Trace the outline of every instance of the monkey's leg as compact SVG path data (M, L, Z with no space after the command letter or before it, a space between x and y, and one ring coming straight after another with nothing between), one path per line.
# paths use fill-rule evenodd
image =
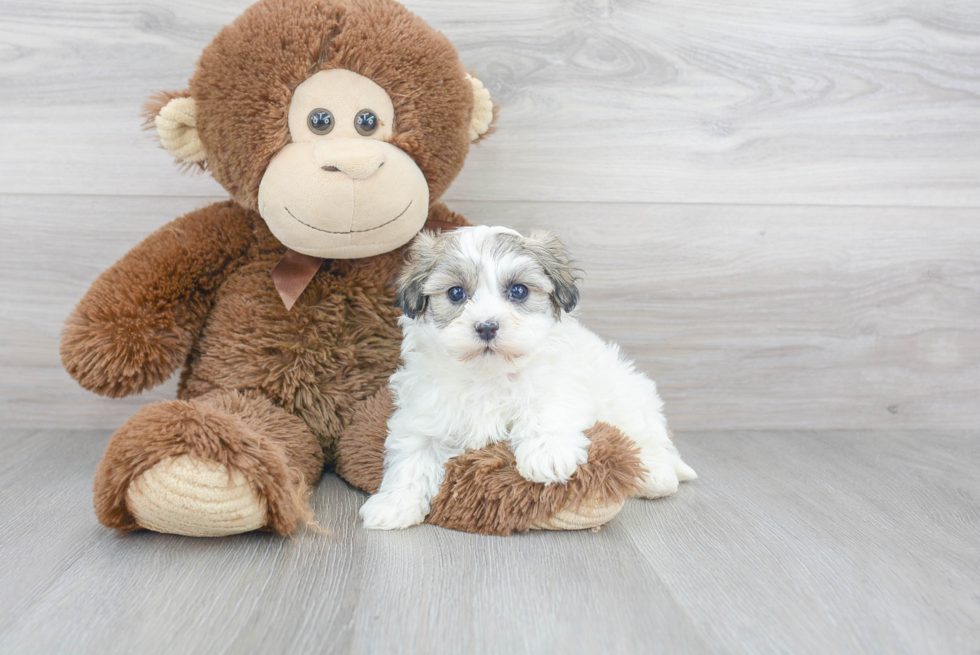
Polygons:
M159 402L143 407L114 434L100 463L95 480L95 504L97 516L104 525L124 531L143 528L159 532L195 536L222 536L266 528L284 535L294 531L299 521L312 517L306 500L311 487L319 480L323 464L322 448L304 423L257 392L215 391L190 400Z
M620 511L626 499L638 492L645 473L640 462L638 450L618 429L608 424L599 423L585 432L591 441L588 462L580 467L567 483L547 485L528 481L518 472L514 456L507 444L499 443L480 450L467 452L447 463L444 481L425 522L461 531L503 535L535 529L567 530L593 528L606 523ZM351 484L369 493L376 493L382 479L387 421L394 409L388 388L383 388L375 397L360 404L338 444L337 472Z

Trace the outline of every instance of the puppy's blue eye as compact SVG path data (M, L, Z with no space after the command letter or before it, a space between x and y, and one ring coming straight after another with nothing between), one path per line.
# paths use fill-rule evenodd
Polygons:
M509 292L509 296L511 300L517 301L521 301L525 300L528 294L528 290L526 286L521 284L515 284L510 288Z
M448 293L448 297L452 303L457 303L461 302L466 299L466 291L461 287L457 286L449 289Z

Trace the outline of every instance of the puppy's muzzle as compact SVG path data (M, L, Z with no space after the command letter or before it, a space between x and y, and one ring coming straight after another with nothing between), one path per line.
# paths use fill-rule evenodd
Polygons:
M499 324L494 321L488 321L486 322L479 322L475 324L474 328L480 339L484 341L489 342L494 339L499 328Z

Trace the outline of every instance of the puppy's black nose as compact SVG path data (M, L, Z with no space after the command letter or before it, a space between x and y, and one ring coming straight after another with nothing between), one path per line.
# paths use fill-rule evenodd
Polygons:
M499 326L497 322L490 321L488 322L480 322L475 325L475 329L481 339L488 342L494 339Z

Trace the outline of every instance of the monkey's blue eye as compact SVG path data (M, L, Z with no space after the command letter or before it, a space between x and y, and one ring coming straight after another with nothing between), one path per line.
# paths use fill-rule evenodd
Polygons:
M355 129L362 135L367 136L375 132L380 125L380 121L374 112L369 109L363 109L355 115Z
M522 301L526 299L528 294L528 290L526 286L521 284L514 284L510 289L508 294L511 300L518 301Z
M334 126L334 119L330 111L322 108L317 108L310 112L308 116L308 123L310 130L319 135L324 135L330 132Z
M466 291L461 287L457 286L449 289L448 293L448 297L451 302L456 303L463 302L466 298Z

